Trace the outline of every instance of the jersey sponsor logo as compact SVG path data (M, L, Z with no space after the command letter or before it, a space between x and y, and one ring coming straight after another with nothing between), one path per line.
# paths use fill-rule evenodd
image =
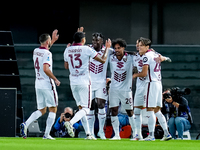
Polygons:
M50 61L50 58L48 56L47 61Z
M143 61L145 64L148 60L148 58L146 57L145 58L144 56Z
M141 59L138 63L138 66L141 67L143 66L143 61Z
M116 82L121 82L125 80L126 79L127 71L126 71L121 74L120 74L115 71L114 72L114 80L118 81Z
M124 65L124 62L117 62L117 67L121 69Z
M96 74L101 73L103 70L103 64L101 64L97 65L91 62L90 63L90 71Z

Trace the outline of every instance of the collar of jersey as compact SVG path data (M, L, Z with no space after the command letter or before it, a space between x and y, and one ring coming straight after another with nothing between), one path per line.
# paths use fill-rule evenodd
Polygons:
M44 49L49 50L44 47L40 46L39 49Z
M82 46L82 44L80 43L73 43L72 46Z

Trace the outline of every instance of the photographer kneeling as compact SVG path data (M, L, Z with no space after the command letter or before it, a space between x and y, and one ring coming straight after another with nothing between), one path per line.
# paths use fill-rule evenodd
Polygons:
M171 90L166 90L163 94L163 98L165 101L166 111L168 114L167 118L169 118L168 123L169 129L170 135L171 133L172 138L176 139L176 129L178 132L178 137L182 139L183 139L183 132L189 130L191 127L192 120L188 105L188 101L181 95L185 95L190 94L190 90L188 89L180 90L179 88L175 88L170 91Z
M70 137L67 131L65 126L64 125L65 121L70 121L73 117L73 109L70 107L66 107L64 110L64 111L57 120L53 128L53 133L54 135L52 136L61 137ZM75 135L76 137L79 131L83 130L83 128L81 122L78 122L73 125L73 126L76 131L76 135Z

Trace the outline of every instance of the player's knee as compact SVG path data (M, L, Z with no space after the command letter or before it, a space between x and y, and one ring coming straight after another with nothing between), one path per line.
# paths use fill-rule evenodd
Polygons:
M134 108L134 114L136 115L140 115L141 113L141 109L139 108Z
M131 117L133 116L133 110L126 110L128 116Z
M89 114L90 110L89 108L83 107L82 110L83 110L87 113L85 114Z
M113 107L115 108L111 108L111 112L112 116L117 116L118 114L118 107Z

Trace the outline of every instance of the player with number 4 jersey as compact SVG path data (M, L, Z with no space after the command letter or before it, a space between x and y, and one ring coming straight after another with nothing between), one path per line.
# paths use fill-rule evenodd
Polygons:
M54 123L56 115L58 102L58 98L56 89L55 84L58 86L60 85L60 81L55 77L52 71L52 63L53 65L52 58L52 54L49 50L50 48L56 40L58 40L59 35L57 34L59 30L54 30L52 34L52 41L49 34L42 34L39 38L41 45L40 47L35 49L33 52L33 58L36 76L35 84L37 107L38 110L33 112L29 118L23 123L20 126L21 137L25 138L27 137L27 128L31 123L32 122L36 120L40 117L46 113L47 106L49 110L49 114L47 120L45 132L43 139L47 139L56 140L50 136L50 134L51 128Z

